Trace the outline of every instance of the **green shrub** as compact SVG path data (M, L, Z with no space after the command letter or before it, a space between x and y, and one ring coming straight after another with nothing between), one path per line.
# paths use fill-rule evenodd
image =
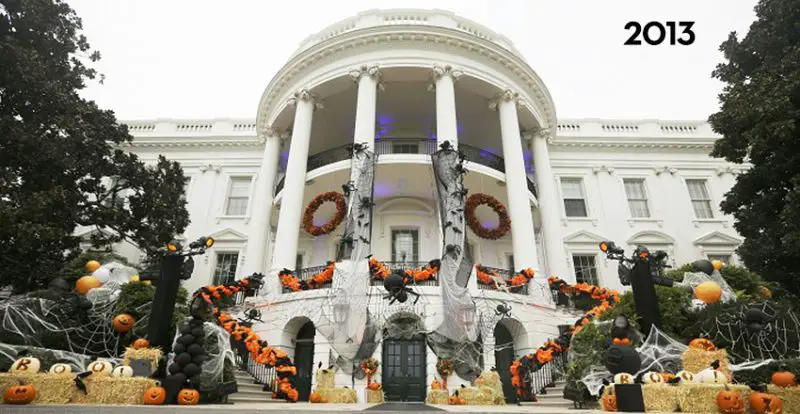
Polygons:
M100 252L84 252L69 261L61 272L61 276L72 284L79 278L88 274L86 267L86 263L91 260L95 260L101 263L116 262L120 263L124 265L134 267L124 257L112 253Z

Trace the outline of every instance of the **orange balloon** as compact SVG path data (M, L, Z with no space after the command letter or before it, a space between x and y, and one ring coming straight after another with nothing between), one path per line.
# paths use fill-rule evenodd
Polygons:
M101 265L98 261L94 260L91 260L87 262L85 266L88 272L92 273L98 269Z
M125 333L131 330L135 322L135 320L131 315L126 313L123 313L116 316L113 320L113 326L118 332Z
M76 291L82 295L86 295L90 289L97 288L101 286L101 282L94 276L82 276L76 283Z
M722 291L721 286L717 283L712 281L708 281L700 284L696 286L694 292L696 297L700 300L707 304L716 303L721 299L722 295Z

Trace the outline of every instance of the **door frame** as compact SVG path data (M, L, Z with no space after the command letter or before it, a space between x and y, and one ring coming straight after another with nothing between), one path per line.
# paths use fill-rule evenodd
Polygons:
M516 389L512 385L511 380L510 365L514 362L516 350L514 344L514 338L509 328L502 323L496 323L493 333L495 340L495 366L500 377L506 403L513 403L517 401ZM498 340L498 330L500 329L504 330L510 344L510 349L504 349L498 350L497 345L503 345L503 342ZM510 350L510 357L507 366L500 366L498 359L498 354L502 353L509 354ZM505 338L499 338L502 340Z
M386 393L387 401L418 402L424 402L427 394L427 344L424 335L416 335L411 338L397 338L385 337L382 344L382 364L383 370L381 378L385 392L396 386L401 388L400 392L401 396L399 400L391 400L388 392ZM408 362L408 352L410 344L420 344L421 354L415 356L421 368L421 375L410 377L417 381L419 385L413 384L403 380L398 381L399 383L393 383L392 379L401 378L393 376L389 378L386 374L388 365L387 360L388 355L387 350L388 343L400 344L400 356L401 362L400 366L405 372L409 367ZM410 387L416 387L419 393L418 398L409 399Z
M299 396L298 401L308 401L311 392L313 375L315 346L314 338L316 334L316 329L312 321L308 321L302 325L295 337L295 354L294 362L296 367L298 367L298 374L296 377L296 385ZM308 369L301 377L300 362Z

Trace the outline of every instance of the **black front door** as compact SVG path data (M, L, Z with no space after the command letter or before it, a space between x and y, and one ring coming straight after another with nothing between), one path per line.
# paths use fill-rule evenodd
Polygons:
M295 353L295 358L294 362L297 370L296 381L296 385L300 401L308 401L311 390L312 377L314 357L314 344L315 328L313 322L307 322L299 331L296 338Z
M386 338L383 342L383 362L382 383L387 401L424 401L426 397L426 345L423 337L418 337L413 339L398 339Z
M516 390L512 385L510 370L510 366L514 361L514 357L515 351L513 345L513 338L507 327L498 323L494 329L495 343L495 361L497 370L500 377L506 402L512 403L517 401Z

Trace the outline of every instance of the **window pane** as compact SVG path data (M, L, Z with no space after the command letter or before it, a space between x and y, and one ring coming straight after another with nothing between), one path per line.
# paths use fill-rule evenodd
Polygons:
M393 261L398 262L413 262L418 261L418 234L417 230L392 230L392 243Z
M238 261L238 253L218 253L214 275L214 284L217 285L227 283L231 283L235 278Z
M625 179L623 181L627 199L628 199L629 209L633 218L646 218L650 217L649 209L647 199L645 188L645 184L643 179Z
M635 218L646 218L650 217L649 208L646 200L629 200L629 207L631 212L631 216Z
M227 207L226 211L226 215L233 216L241 216L246 215L247 211L248 198L229 198Z
M565 212L567 217L587 217L587 211L586 206L584 200L580 199L565 199L564 202L565 208Z
M595 255L573 255L573 262L575 271L576 281L579 283L587 283L591 285L599 285L599 280L596 267L595 259Z
M693 208L696 218L701 219L713 219L713 213L711 209L710 202L706 201L692 201Z
M584 198L582 190L582 179L566 178L561 179L563 197L566 199L582 199Z
M246 215L249 198L251 179L250 177L243 177L241 178L232 178L231 180L226 207L226 215L235 216L241 216Z
M644 187L644 180L638 179L624 179L624 185L625 189L628 199L646 199Z
M391 147L393 148L393 153L398 154L419 154L419 146L416 144L395 144Z
M251 180L250 176L245 178L233 178L231 181L231 185L229 195L231 197L248 197L250 189Z

